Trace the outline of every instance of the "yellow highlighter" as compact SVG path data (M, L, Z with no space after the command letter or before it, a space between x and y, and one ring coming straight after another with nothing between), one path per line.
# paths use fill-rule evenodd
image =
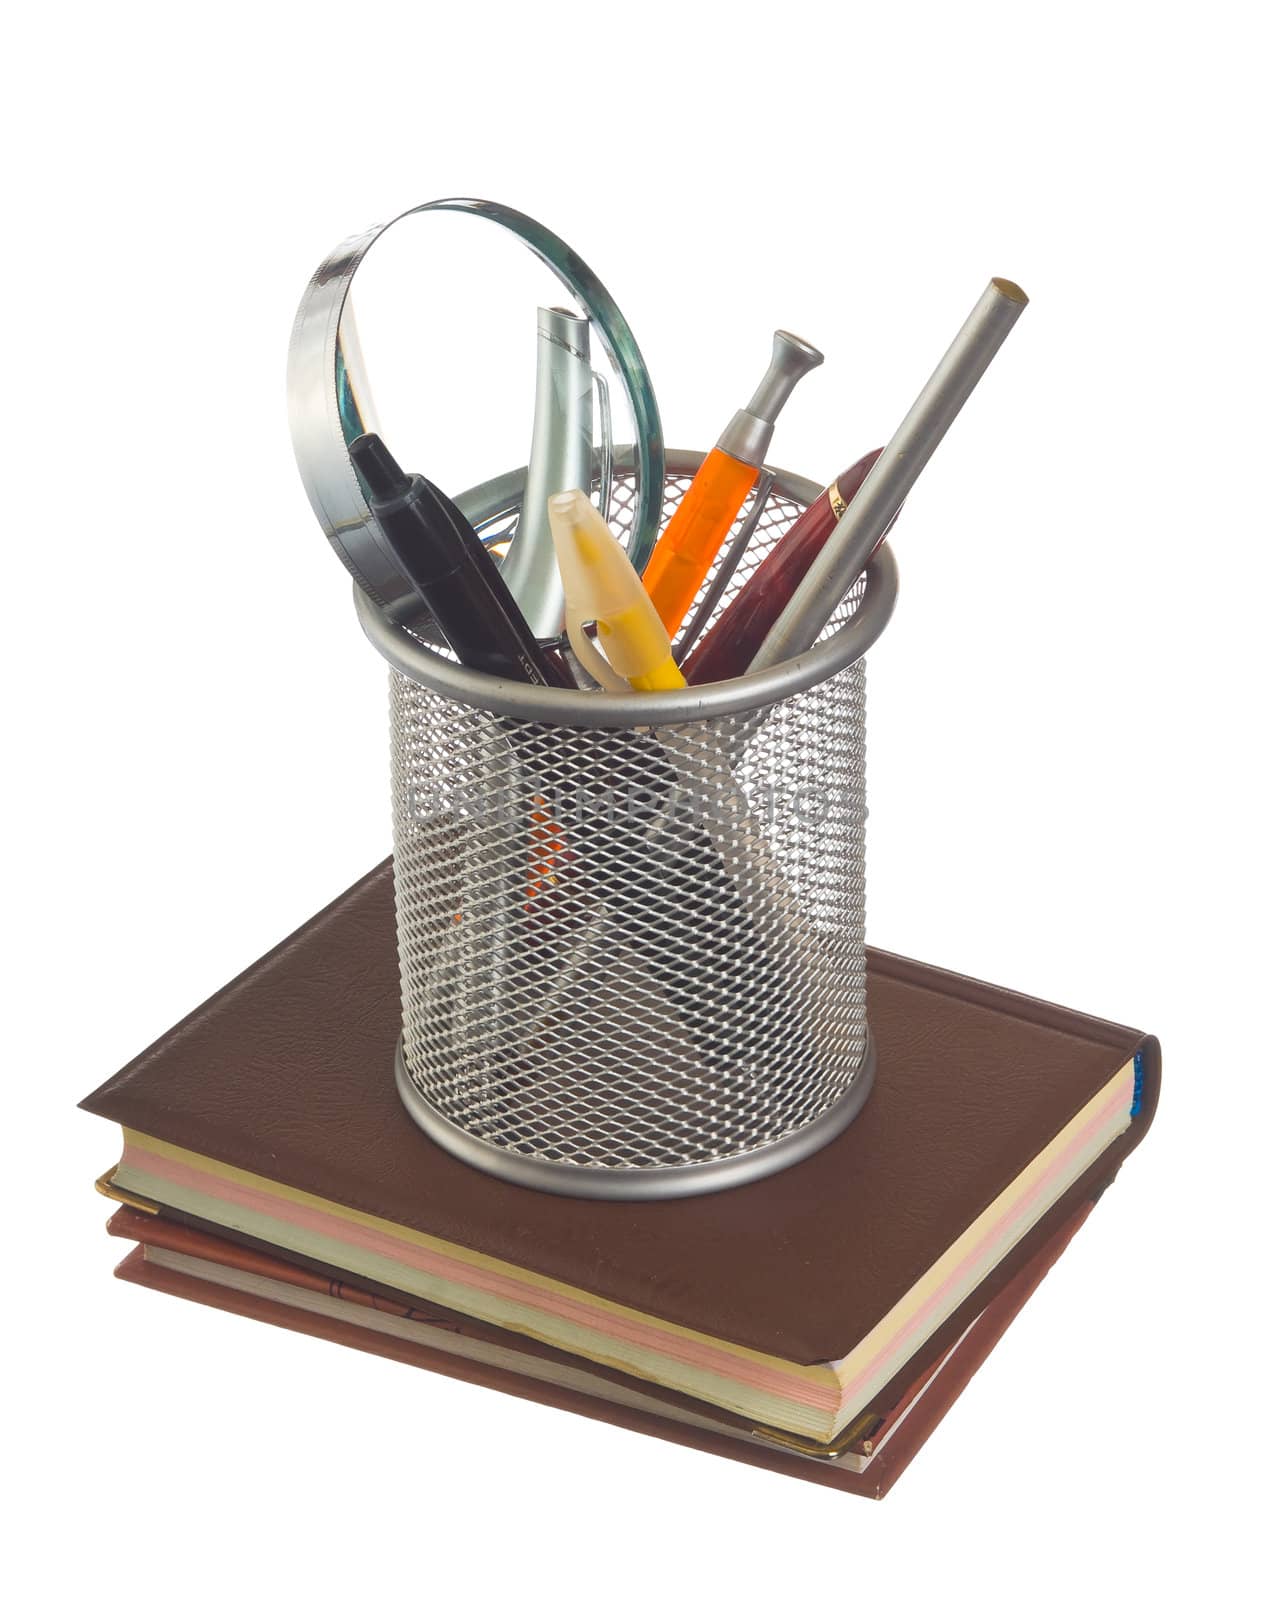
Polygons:
M687 682L672 658L669 636L623 547L583 491L573 490L548 497L548 517L565 595L565 624L570 643L581 665L606 689L651 691L684 688ZM586 624L595 622L603 656L586 632Z

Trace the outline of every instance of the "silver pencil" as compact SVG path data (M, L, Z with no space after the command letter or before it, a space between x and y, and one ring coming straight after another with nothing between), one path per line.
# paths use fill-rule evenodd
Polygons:
M577 488L589 493L592 480L592 371L589 354L589 324L586 318L560 308L539 308L537 316L537 378L533 437L521 511L511 546L501 565L501 573L535 637L553 641L564 632L564 595L547 517L547 501L551 495Z
M813 645L843 598L857 580L927 462L1001 346L1028 301L1025 293L1009 279L993 278L752 660L751 673L798 655Z

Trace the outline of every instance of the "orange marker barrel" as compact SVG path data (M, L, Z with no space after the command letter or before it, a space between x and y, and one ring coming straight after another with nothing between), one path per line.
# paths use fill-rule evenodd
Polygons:
M745 500L757 479L773 435L774 421L799 379L825 359L817 349L793 335L779 329L773 337L773 352L770 366L747 408L737 412L702 465L655 547L643 574L643 584L668 632L673 636L683 622Z
M673 635L687 615L716 555L759 475L760 468L738 459L716 446L709 454L682 499L666 531L656 545L643 575L643 584L668 631Z

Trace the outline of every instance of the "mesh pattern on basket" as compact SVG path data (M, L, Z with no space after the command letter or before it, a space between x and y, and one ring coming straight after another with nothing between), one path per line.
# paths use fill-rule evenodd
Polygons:
M864 951L865 675L862 660L826 683L746 716L647 730L592 730L513 722L446 699L395 672L391 676L395 866L406 1072L433 1109L491 1145L535 1159L608 1169L684 1166L756 1150L812 1122L840 1098L861 1066L866 1036ZM801 507L775 493L732 587L740 584ZM615 485L613 525L629 520L630 485ZM690 479L669 484L667 514ZM854 592L831 628L859 604Z

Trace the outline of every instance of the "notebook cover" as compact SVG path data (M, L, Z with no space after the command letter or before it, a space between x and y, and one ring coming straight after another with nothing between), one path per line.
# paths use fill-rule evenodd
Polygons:
M286 1307L263 1298L207 1283L146 1261L139 1244L114 1271L121 1280L341 1344L713 1454L866 1497L881 1499L899 1478L1049 1270L1093 1207L1087 1201L1020 1267L980 1315L979 1319L864 1473L796 1456L756 1442L729 1437L574 1391L528 1376L503 1371L466 1357L424 1348L387 1334L342 1323L310 1311ZM517 1448L514 1437L504 1448L512 1456ZM114 1230L126 1236L128 1223Z
M877 1084L855 1122L828 1147L781 1173L741 1188L677 1200L618 1203L546 1195L486 1176L448 1155L418 1131L398 1100L391 1068L400 1012L390 863L386 861L83 1101L84 1108L160 1139L541 1273L641 1311L737 1344L805 1364L836 1359L851 1349L1131 1055L1141 1058L1141 1102L1130 1126L946 1325L955 1336L985 1306L1033 1248L1110 1180L1151 1120L1158 1092L1159 1045L1144 1034L878 951L869 953L869 1014L878 1054Z

